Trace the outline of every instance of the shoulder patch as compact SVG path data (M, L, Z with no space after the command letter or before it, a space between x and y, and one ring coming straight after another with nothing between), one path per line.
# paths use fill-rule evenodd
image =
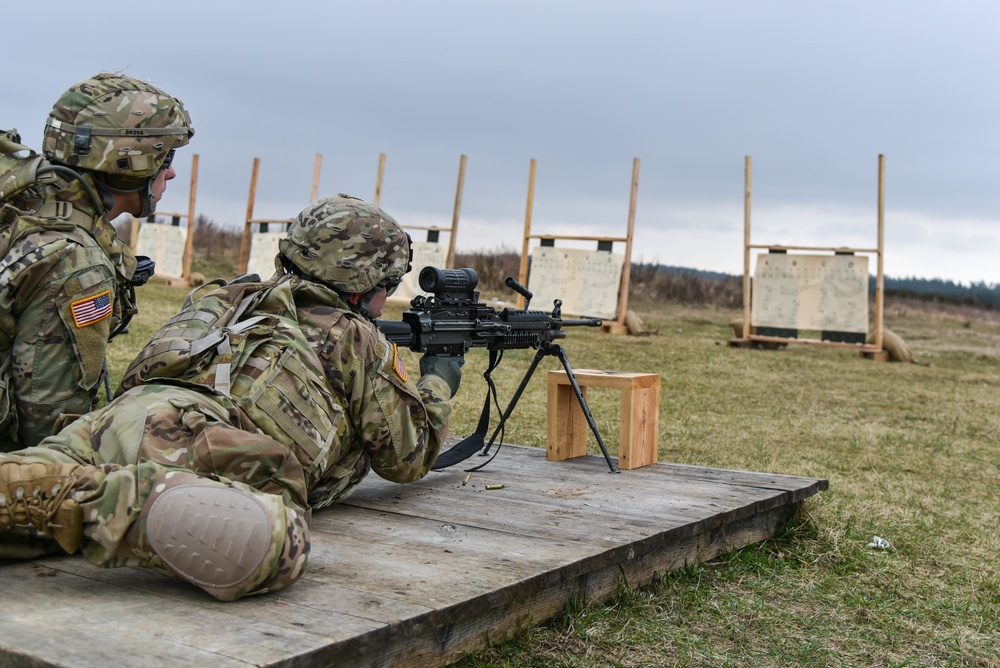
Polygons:
M393 369L404 382L407 380L407 371L404 363L399 353L397 345L393 342L392 346L393 364Z
M72 314L77 328L81 328L93 324L111 316L113 310L110 290L105 290L97 295L73 302L71 305Z

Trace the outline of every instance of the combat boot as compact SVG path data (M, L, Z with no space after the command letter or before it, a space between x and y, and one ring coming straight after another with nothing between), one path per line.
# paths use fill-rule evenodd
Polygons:
M78 482L72 474L79 464L56 464L15 460L0 460L0 532L19 526L32 526L42 531L57 542L66 552L72 554L82 546L82 512L78 503L68 496Z

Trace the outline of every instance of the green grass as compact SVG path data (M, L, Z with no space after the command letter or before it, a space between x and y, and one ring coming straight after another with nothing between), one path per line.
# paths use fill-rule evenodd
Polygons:
M886 322L916 353L920 364L873 363L846 349L795 345L772 352L727 347L734 310L650 303L632 304L654 336L621 338L585 329L572 329L564 344L575 367L661 372L660 461L826 478L830 489L807 501L801 513L775 538L659 578L650 587L622 591L612 602L567 608L559 618L504 640L455 664L464 668L492 666L1000 666L1000 535L1000 317L989 312L944 313L888 304ZM119 378L130 356L182 300L185 290L154 285L140 289L140 314L128 335L114 342L111 363L113 377ZM508 442L545 446L546 370L562 368L555 358L545 358L514 413L506 434ZM486 388L482 379L487 353L478 349L469 354L451 425L453 435L465 435L475 429ZM606 443L617 444L618 398L609 390L590 389L589 402ZM504 406L533 357L533 351L510 351L495 376ZM875 534L892 542L890 551L867 548ZM504 466L502 450L490 467ZM397 317L402 308L393 306L385 317Z

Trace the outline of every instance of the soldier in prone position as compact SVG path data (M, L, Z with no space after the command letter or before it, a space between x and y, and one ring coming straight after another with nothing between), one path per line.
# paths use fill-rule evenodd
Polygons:
M70 554L79 548L94 565L148 567L185 579L224 601L291 585L307 568L310 511L345 499L370 470L400 484L424 477L438 455L461 374L462 357L423 357L417 382L373 321L410 266L410 240L395 220L371 203L343 195L319 200L301 212L280 244L275 276L265 282L214 282L193 291L185 304L133 361L113 403L76 421L35 447L0 456L0 556L28 556L53 541Z
M175 149L187 144L194 132L189 115L179 100L149 84L121 75L103 73L71 86L54 104L45 127L43 153L50 163L20 170L15 167L31 163L5 154L0 173L0 434L0 452L32 446L52 433L61 415L80 415L97 408L97 394L104 372L105 351L110 338L123 329L136 310L132 285L137 259L117 235L111 221L124 212L141 218L151 214L175 171L169 166ZM15 131L2 133L4 153L18 154L20 138Z

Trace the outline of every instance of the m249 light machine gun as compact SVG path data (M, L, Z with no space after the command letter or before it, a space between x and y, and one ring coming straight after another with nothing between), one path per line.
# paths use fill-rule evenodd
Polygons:
M484 376L488 385L488 392L476 432L440 455L431 468L443 469L463 461L479 450L487 455L543 357L555 356L561 361L583 412L612 472L617 473L575 376L564 348L554 342L567 336L563 328L577 326L600 326L603 322L597 318L563 319L561 315L561 300L555 300L551 313L527 309L533 294L509 276L504 283L526 299L525 309L504 308L501 312L479 301L478 275L472 268L444 269L429 266L422 269L418 277L420 287L426 294L411 299L411 308L403 313L401 321L376 320L376 324L389 341L423 354L464 355L472 348L478 347L490 350L490 361ZM499 364L506 349L532 349L538 351L501 417L488 442L484 439L489 426L490 401L496 402L496 388L490 374ZM468 470L479 470L491 460Z

